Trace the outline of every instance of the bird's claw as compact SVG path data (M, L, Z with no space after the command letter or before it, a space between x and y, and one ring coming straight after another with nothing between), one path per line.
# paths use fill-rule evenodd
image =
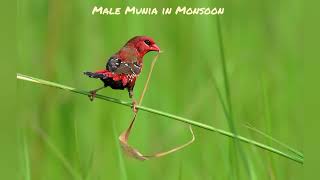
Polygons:
M88 95L88 96L91 102L92 101L94 100L96 96L96 92L94 91L90 91L90 95Z

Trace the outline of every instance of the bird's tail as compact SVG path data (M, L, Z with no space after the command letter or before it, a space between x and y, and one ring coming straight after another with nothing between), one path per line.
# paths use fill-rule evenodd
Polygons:
M91 78L105 78L106 77L104 73L103 75L103 73L98 71L99 72L85 72L83 73Z

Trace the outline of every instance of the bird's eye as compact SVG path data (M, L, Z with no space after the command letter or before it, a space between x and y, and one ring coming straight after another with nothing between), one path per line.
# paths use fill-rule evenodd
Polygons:
M151 45L151 42L148 40L143 41L149 46Z

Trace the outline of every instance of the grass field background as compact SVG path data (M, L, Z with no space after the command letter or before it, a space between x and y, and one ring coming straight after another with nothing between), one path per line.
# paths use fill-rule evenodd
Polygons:
M245 127L247 123L302 152L303 150L301 88L301 37L302 20L299 0L258 2L253 0L237 1L186 1L176 2L167 0L157 1L83 1L70 1L54 0L48 1L18 0L18 45L19 57L18 72L32 76L86 90L91 90L102 85L100 81L85 77L82 72L88 70L92 71L104 68L107 58L115 52L130 38L137 35L147 35L153 37L164 53L159 56L143 105L149 107L181 116L219 128L236 132L244 136L273 146L281 150L285 149ZM192 145L176 153L158 159L142 162L126 157L121 151L117 137L129 124L132 113L130 108L97 99L92 103L84 96L26 82L18 81L17 86L19 105L17 114L19 119L19 151L20 179L44 180L55 179L142 179L228 179L285 180L302 179L303 165L261 149L240 142L236 143L230 138L198 128L194 128L196 140ZM147 154L158 151L165 150L189 140L190 136L187 124L140 111L130 142ZM152 16L122 15L114 16L90 15L93 6L118 7L134 6L139 7L175 7L179 6L200 7L225 7L225 14L219 17L221 26L221 36L219 36L217 16L156 15ZM144 69L138 80L134 90L137 97L142 91L154 53L148 53L144 59ZM129 101L127 92L105 88L101 94ZM230 112L226 116L222 104L229 103ZM217 89L221 91L223 97L221 102ZM225 86L226 79L229 86Z

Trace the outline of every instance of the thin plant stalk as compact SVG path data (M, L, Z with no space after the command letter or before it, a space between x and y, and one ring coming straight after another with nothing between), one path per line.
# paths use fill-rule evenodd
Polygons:
M287 149L293 153L301 157L301 158L305 158L304 157L302 153L298 151L286 144L276 139L260 130L252 126L252 125L248 123L247 122L244 126L249 129L255 132L268 139L269 139L274 142Z
M232 138L236 138L242 142L253 145L257 147L289 159L299 163L303 165L304 158L293 156L277 149L267 145L245 137L238 135L232 133L200 122L194 121L190 119L182 117L169 113L158 110L143 106L138 105L136 108L139 110L165 117L175 120L198 127L205 130L218 133L225 136ZM29 76L17 73L17 79L43 85L57 88L69 91L74 93L81 94L86 96L90 95L90 92L78 89L64 85ZM98 94L97 93L96 98L129 107L132 107L132 103L130 102Z

